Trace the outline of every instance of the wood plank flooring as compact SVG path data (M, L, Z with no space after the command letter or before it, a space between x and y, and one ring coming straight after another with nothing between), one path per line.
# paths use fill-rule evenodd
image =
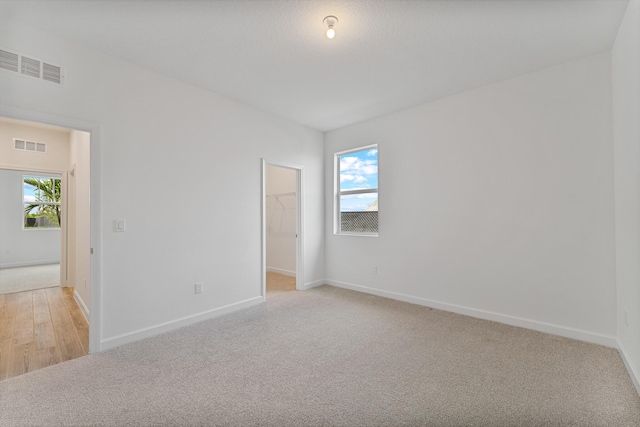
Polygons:
M273 272L266 272L266 286L267 298L290 291L296 291L296 278L294 277L288 276Z
M89 329L85 319L73 296L73 288L55 287L44 289L0 295L0 381L88 354Z

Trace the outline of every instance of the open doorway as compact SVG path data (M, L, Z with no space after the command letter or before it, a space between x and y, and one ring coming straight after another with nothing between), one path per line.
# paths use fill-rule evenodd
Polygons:
M45 367L89 354L90 260L89 256L90 244L90 133L44 124L0 117L0 195L2 202L0 213L0 305L3 309L0 318L0 381Z
M301 221L302 216L301 207L301 191L302 167L298 166L264 161L263 166L263 273L263 295L265 299L290 291L302 288Z
M31 170L9 169L2 168L0 172L0 198L3 202L0 206L0 277L0 294L8 294L60 286L62 277L61 258L62 226L61 215L62 174Z

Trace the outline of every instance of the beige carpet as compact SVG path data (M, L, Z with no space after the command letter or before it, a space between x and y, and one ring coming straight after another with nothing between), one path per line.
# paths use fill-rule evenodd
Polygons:
M304 292L287 292L259 306L114 349L78 359L0 382L0 426L26 425L281 426L637 426L640 419L640 400L616 350L604 347L327 286Z
M272 272L266 272L266 284L267 298L287 292L294 291L296 290L296 278Z
M48 264L44 265L39 265L22 267L6 268L0 269L0 294L14 293L57 286L60 286L60 264Z

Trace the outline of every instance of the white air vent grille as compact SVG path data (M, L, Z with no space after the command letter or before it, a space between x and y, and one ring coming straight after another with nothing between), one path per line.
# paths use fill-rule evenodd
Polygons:
M18 72L19 68L19 55L14 53L3 50L0 50L0 68L15 72Z
M56 66L45 63L43 63L43 74L42 78L45 80L60 84L61 82L61 68Z
M22 75L40 79L60 85L64 85L64 69L59 66L17 53L2 49L0 49L0 69L11 71Z
M29 58L23 56L21 64L21 73L33 77L40 78L40 72L41 62L33 59Z
M46 153L47 151L46 147L46 143L42 143L24 140L18 139L13 139L14 143L14 149L18 150L35 152Z

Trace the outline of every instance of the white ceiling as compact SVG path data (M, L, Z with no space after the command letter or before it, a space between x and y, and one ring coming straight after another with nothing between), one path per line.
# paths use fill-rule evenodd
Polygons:
M517 0L331 1L275 0L253 1L88 1L2 1L2 10L10 17L106 53L313 128L327 131L584 56L610 50L629 0ZM322 20L327 15L336 15L339 19L334 40L326 39Z

